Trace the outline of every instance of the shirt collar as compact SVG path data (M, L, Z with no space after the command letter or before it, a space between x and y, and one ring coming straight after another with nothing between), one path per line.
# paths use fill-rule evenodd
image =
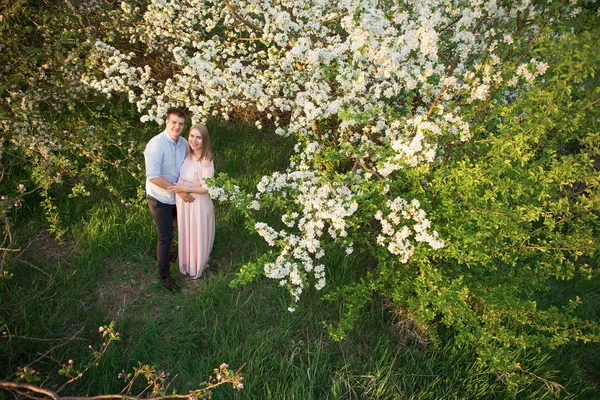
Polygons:
M175 146L177 146L178 145L180 141L175 142L175 140L170 137L166 130L165 129L162 133L167 140L172 144Z

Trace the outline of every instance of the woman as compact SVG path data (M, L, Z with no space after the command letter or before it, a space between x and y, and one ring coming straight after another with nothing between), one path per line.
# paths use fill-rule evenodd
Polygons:
M179 181L168 189L176 193L186 192L191 194L196 199L192 202L186 202L176 195L178 231L178 249L179 266L181 273L188 275L195 279L199 278L208 265L209 256L213 246L215 231L215 220L212 202L204 179L214 176L214 159L206 126L197 123L190 130L188 141L188 154L181 167Z

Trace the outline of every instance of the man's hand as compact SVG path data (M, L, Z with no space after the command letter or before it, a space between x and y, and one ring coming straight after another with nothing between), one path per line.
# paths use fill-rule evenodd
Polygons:
M157 177L159 178L155 178L148 180L151 182L160 187L164 189L168 189L169 187L173 185L173 184L164 178L162 177Z
M192 202L195 200L193 196L190 194L185 192L181 192L176 194L183 200L185 201L183 202Z
M168 190L173 192L177 194L182 193L189 193L191 189L190 187L179 183L174 183L174 184L166 188Z

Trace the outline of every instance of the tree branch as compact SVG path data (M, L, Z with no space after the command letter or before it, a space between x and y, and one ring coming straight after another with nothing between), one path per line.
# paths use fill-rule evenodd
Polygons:
M455 19L451 21L444 27L438 32L438 34L443 32L451 27L457 23L462 17L462 15L455 18Z
M254 38L248 38L242 37L244 38L238 38L233 41L229 42L226 42L225 45L230 45L236 43L240 41L259 41L264 39L262 37Z
M11 390L27 390L34 393L42 394L54 400L89 400L112 399L140 400L142 398L140 397L123 394L110 394L91 396L61 396L53 391L30 384L5 381L0 381L0 389ZM189 393L178 395L177 394L162 396L144 398L147 400L180 399L186 399L191 397Z
M47 357L50 353L56 349L61 347L76 339L83 329L83 327L82 326L71 338L67 339L60 339L66 341L62 343L55 346L54 346L43 354L39 355L41 356L28 365L32 365L36 363L45 357ZM4 378L7 379L12 379L10 378L16 375L14 374L13 374L8 377ZM10 341L11 337L9 337ZM2 388L1 384L0 388Z
M526 48L521 55L517 61L516 61L515 65L519 65L524 56L525 56L539 36L542 31L541 27L529 43Z
M583 110L584 110L591 107L597 103L600 102L600 98L599 98L594 101L590 103L584 107L583 106Z
M58 395L52 391L41 388L34 385L23 383L19 383L3 381L0 381L0 388L8 390L15 390L24 389L36 393L43 394L53 399L57 399Z
M347 15L348 15L348 12L344 12L334 17L329 18L329 19L319 21L323 24L334 21L338 19L342 18Z
M432 115L435 108L441 97L445 91L447 86L443 85L433 102L427 114L427 118L428 118ZM458 64L459 58L457 57L450 67L450 69L446 77L450 77L452 76L455 69Z
M531 246L527 245L529 246L509 246L503 247L503 250L512 249L518 249L520 248L537 250L548 251L576 251L584 249L588 249L591 247L587 246L573 247L574 248L564 247L557 247L535 246Z
M432 114L436 106L446 89L446 85L443 85L435 99L429 110L427 114L427 118L429 118Z
M262 34L263 32L261 28L247 21L242 18L228 1L229 0L223 0L226 6L238 21L239 21L248 27L253 30L261 33Z

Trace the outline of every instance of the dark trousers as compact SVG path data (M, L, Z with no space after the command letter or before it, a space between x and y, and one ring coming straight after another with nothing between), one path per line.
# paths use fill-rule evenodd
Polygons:
M173 221L176 216L176 206L168 204L162 203L154 198L149 196L148 199L148 205L158 231L157 255L159 274L160 278L166 278L170 276L170 259L169 261L170 250L174 235Z

